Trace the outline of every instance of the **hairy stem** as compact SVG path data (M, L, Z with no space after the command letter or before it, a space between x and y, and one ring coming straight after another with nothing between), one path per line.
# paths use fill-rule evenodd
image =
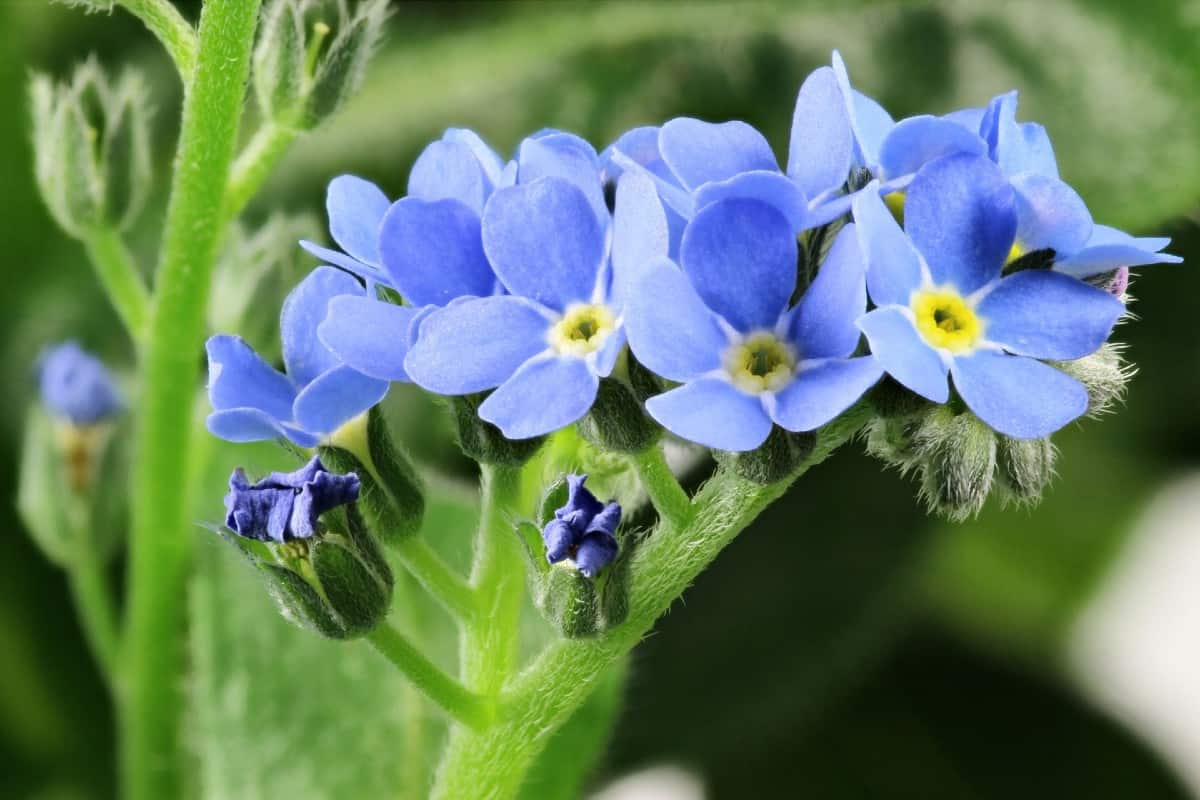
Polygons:
M854 435L869 418L870 410L861 404L821 431L814 452L789 478L768 486L752 484L721 469L694 499L695 511L685 526L677 530L659 527L638 550L633 564L630 615L625 623L593 639L563 640L547 648L517 679L503 697L498 722L481 733L456 726L445 751L432 797L442 800L469 796L481 800L502 800L515 796L530 765L552 735L594 690L604 670L639 643L656 621L723 549L802 474Z
M518 540L512 533L510 515L519 501L521 485L521 472L515 468L484 464L482 468L481 482L482 494L480 525L475 545L476 550L472 581L480 601L480 613L467 627L463 650L462 669L464 680L476 691L488 697L496 697L513 667L517 650L517 628L525 578L525 570Z
M660 446L656 444L631 457L642 485L661 518L674 528L682 527L686 523L692 512L691 501L672 472L666 461L664 453Z
M261 187L299 133L297 128L275 122L266 122L251 138L234 163L225 202L225 214L231 219L237 216Z
M119 4L142 21L151 32L157 37L173 60L185 85L190 81L194 70L197 56L197 36L193 28L169 0L117 0Z
M223 203L241 115L260 0L209 0L202 12L194 73L184 101L182 123L157 283L144 349L143 397L135 448L126 653L128 687L121 709L123 787L126 797L142 800L184 796L181 737L185 586L193 542L187 516L188 475L190 462L192 400L200 358L213 268L224 228Z
M427 658L407 638L385 621L372 631L367 638L376 649L394 665L419 689L454 719L466 726L477 728L484 726L491 715L486 701L447 675Z
M150 299L148 290L133 258L118 232L112 228L100 227L86 232L82 240L97 275L109 299L132 339L140 344L149 314Z

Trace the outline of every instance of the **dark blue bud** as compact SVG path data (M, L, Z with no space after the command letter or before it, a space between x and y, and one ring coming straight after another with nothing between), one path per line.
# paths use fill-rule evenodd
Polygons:
M614 501L604 505L585 487L586 475L567 475L568 492L566 505L556 510L553 518L544 527L542 534L548 562L555 563L570 560L584 577L593 578L616 557L619 547L615 534L621 518L621 506Z
M102 362L86 352L75 341L69 341L46 350L38 361L38 381L42 403L52 414L77 426L93 425L117 415L123 408L123 401L112 377Z
M303 468L291 473L273 473L255 484L250 484L241 468L235 470L230 480L230 488L225 500L227 526L240 536L266 542L282 542L313 537L316 532L317 521L323 513L358 499L360 488L359 478L354 474L340 475L327 471L318 457L314 456Z

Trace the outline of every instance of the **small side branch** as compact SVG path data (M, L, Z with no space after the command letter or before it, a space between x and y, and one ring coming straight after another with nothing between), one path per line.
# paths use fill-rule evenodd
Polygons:
M666 461L664 452L657 444L631 457L641 482L660 517L670 526L677 529L685 525L692 515L691 500L675 477Z
M178 70L185 86L189 83L196 62L197 42L196 31L169 0L118 0L119 5L141 20L158 39L170 55Z

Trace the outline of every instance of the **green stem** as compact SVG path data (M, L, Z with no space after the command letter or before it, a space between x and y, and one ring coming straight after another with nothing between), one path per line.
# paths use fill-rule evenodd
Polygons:
M118 667L120 640L118 618L104 563L97 556L85 531L76 530L73 537L77 543L73 559L68 565L68 576L75 607L86 639L96 661L111 688L119 672Z
M396 546L396 554L407 571L451 614L468 624L478 616L479 606L474 591L459 574L452 569L424 539L412 535Z
M194 76L185 96L176 164L154 301L145 340L143 394L135 446L126 653L128 687L121 710L122 774L126 798L150 800L183 796L182 731L186 580L194 541L186 504L191 438L190 420L213 268L224 228L223 202L241 114L260 0L209 0L202 11Z
M656 444L639 453L630 456L640 480L659 516L673 528L681 528L692 514L691 500L680 485L666 461L664 453L660 446Z
M852 437L870 417L869 409L861 404L821 431L814 452L788 479L768 486L755 485L721 469L694 499L695 513L681 530L659 528L639 547L632 566L631 607L627 622L593 639L564 640L548 647L503 696L498 723L479 733L460 726L453 731L441 764L432 797L439 800L471 796L480 800L502 800L515 796L529 767L548 740L597 685L603 671L643 639L656 621L722 550L805 471L824 459L837 447Z
M225 200L225 215L230 219L236 217L261 187L299 133L297 128L275 122L267 122L255 132L234 163Z
M194 29L169 0L116 0L120 5L139 18L164 46L174 62L185 85L188 84L194 70L197 54L197 37Z
M482 728L490 718L489 703L447 675L427 658L406 638L386 621L372 631L367 638L375 648L405 675L413 684L457 721L471 728Z
M107 227L99 227L86 232L82 241L99 279L111 302L132 338L140 343L147 321L150 302L149 292L134 260L117 231Z
M521 473L517 468L484 464L482 468L481 485L482 492L480 525L476 540L472 582L479 597L480 613L467 627L463 650L462 669L464 679L473 689L486 697L498 695L505 679L512 671L517 652L517 629L525 579L525 569L518 539L512 532L511 514L519 502L521 487Z

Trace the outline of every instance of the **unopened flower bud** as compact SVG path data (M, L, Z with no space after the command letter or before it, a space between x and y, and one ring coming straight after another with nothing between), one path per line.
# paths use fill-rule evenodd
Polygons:
M1122 398L1129 381L1135 373L1135 368L1124 359L1122 344L1108 342L1090 355L1073 361L1055 363L1057 367L1083 384L1088 393L1088 416L1096 417L1110 411Z
M287 119L296 113L304 94L306 78L306 36L303 4L301 0L275 0L264 9L259 29L259 37L253 54L253 84L259 107L265 117L276 120Z
M336 19L319 18L323 3L310 6L316 11L308 16L315 19L306 45L309 60L308 85L302 124L312 128L336 112L359 88L368 62L380 39L387 14L387 0L361 0L351 15L343 2L338 2ZM331 36L331 40L324 47L324 39Z
M40 192L56 222L70 235L80 237L99 224L121 229L131 224L144 206L151 179L149 144L149 114L145 86L137 73L128 70L115 80L110 80L93 59L78 67L70 84L56 84L44 76L34 76L31 90L34 130L35 174Z
M916 434L914 443L921 455L921 493L931 511L954 521L962 521L978 513L982 508L990 491L996 470L996 434L984 423L969 412L957 412L949 406L937 406L927 414Z
M645 412L643 404L646 397L662 390L652 384L653 377L631 356L627 356L628 383L615 375L600 380L596 398L589 412L578 423L579 433L601 450L620 453L638 453L653 445L661 437L661 427Z
M545 441L545 437L515 440L507 439L497 427L479 418L477 410L487 395L467 395L448 397L455 420L460 447L467 456L481 464L493 464L503 466L521 466L534 456Z
M816 442L816 434L811 432L794 433L775 426L764 443L755 450L733 453L715 453L718 460L746 480L759 485L768 485L784 479L799 467L812 452Z
M1034 504L1040 500L1044 490L1053 478L1056 449L1048 438L1021 440L999 435L997 445L998 473L1010 499L1018 503Z

